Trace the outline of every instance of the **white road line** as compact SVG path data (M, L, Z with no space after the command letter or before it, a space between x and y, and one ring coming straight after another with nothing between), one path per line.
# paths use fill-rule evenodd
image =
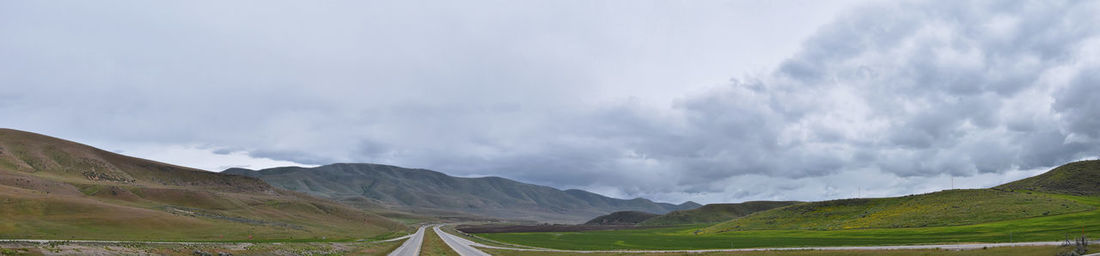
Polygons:
M410 238L399 247L389 254L389 256L417 256L419 255L423 239L425 228L428 226L421 226Z
M472 245L478 244L473 242L453 235L445 232L440 229L441 225L437 225L432 228L442 240L456 252L461 256L487 256L491 255L472 247Z

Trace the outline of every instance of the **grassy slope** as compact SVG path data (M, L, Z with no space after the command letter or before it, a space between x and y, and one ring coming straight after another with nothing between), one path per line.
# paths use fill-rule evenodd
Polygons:
M1100 195L1100 164L1100 160L1091 160L1071 163L1056 168L1043 174L1013 182L998 186L997 189L1012 190L1026 190L1039 191L1053 193L1077 195Z
M713 223L717 223L744 216L757 212L795 204L801 202L789 201L753 201L749 202L725 204L708 204L696 209L676 211L646 220L640 223L641 226L662 226Z
M988 189L973 189L969 190L949 190L932 193L889 198L851 199L836 200L798 204L758 213L735 219L706 228L704 232L724 232L734 230L773 230L786 229L825 230L943 226L965 225L1005 220L1071 213L1094 209L1093 207L1070 200L1036 194L1011 192Z
M1061 240L1067 233L1071 235L1085 233L1090 237L1100 237L1100 210L1087 211L1060 215L1008 220L970 225L914 228L879 228L819 231L811 230L750 230L694 235L695 231L705 228L705 225L652 229L586 232L506 233L477 234L492 240L538 247L564 249L683 249L834 246L881 245L974 242L1044 241ZM1100 208L1100 198L1063 195L1049 195L1055 197L1072 200Z
M614 212L610 214L597 217L585 223L587 225L634 225L655 217L660 216L657 214L635 211L620 211L618 212Z
M338 243L328 242L292 243L220 243L186 244L160 243L156 244L136 243L84 243L62 242L45 244L11 243L0 245L0 255L144 255L183 256L194 256L196 251L217 255L226 254L242 256L297 255L337 255L360 256L380 256L387 255L402 244L403 240L384 242L342 242Z
M31 133L0 128L0 238L82 239L157 240L283 240L349 239L391 235L404 229L403 225L382 217L302 194L273 188L258 179L214 173L119 155L76 143Z
M548 233L497 233L480 235L494 240L540 247L566 249L678 249L873 245L919 244L965 242L1054 241L1063 239L1067 235L1100 236L1100 196L1082 196L1074 191L1065 191L1061 194L1026 191L1001 191L1023 184L1058 184L1061 188L1069 184L1077 184L1085 191L1100 187L1100 181L1090 184L1081 184L1073 180L1087 180L1100 169L1094 160L1069 164L1042 175L1042 179L1026 179L993 189L973 190L956 190L894 198L839 200L801 204L770 210L716 225L635 230ZM1086 176L1081 178L1065 177L1068 172Z

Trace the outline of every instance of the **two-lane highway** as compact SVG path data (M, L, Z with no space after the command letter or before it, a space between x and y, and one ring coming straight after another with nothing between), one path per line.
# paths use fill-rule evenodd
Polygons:
M456 252L461 256L487 256L491 255L472 247L471 245L478 244L473 242L457 236L445 232L440 229L441 225L436 225L432 228L438 236L449 246Z
M1031 246L1057 246L1063 243L1062 241L1030 242L1002 243L941 244L916 245L876 246L849 246L827 247L800 247L719 249L679 250L616 250L610 251L588 250L565 250L538 248L519 248L492 246L478 243L444 232L438 228L442 225L435 225L434 229L447 244L462 256L487 256L488 254L473 247L519 251L546 252L558 252L580 254L608 252L645 254L650 253L700 253L723 252L770 251L805 250L899 250L930 249L957 250L972 250L996 247ZM1085 256L1100 256L1100 254L1089 254Z
M420 252L421 246L423 242L425 228L428 226L422 226L418 228L417 232L410 236L406 242L389 254L389 256L418 256Z

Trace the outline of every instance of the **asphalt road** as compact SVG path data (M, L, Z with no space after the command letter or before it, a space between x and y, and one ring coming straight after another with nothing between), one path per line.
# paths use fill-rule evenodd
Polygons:
M411 237L399 247L389 254L389 256L418 256L420 252L421 246L423 242L425 228L428 226L421 226Z
M432 227L442 240L462 256L483 256L490 255L474 247L521 251L538 251L576 253L600 253L607 252L630 253L671 253L676 252L685 253L724 252L751 251L800 250L888 250L911 249L935 249L962 250L979 249L986 247L1035 246L1055 246L1062 245L1062 241L1040 242L994 243L953 244L923 245L881 246L812 247L755 248L729 249L681 250L615 250L611 251L589 250L564 250L537 248L525 248L503 247L480 244L443 231L438 228L442 225L436 225ZM0 243L36 243L43 244L51 242L63 242L83 244L107 244L126 243L186 245L193 244L234 244L230 242L171 242L149 241L119 241L97 240L50 240L28 239L0 239ZM393 241L408 237L409 239L389 255L412 256L419 255L424 236L424 232L427 226L420 226L416 233L408 236L391 239L384 241ZM1100 256L1097 252L1085 256ZM1090 243L1100 243L1100 240L1095 240Z
M436 232L440 234L445 234L455 240L460 241L461 245L483 254L463 254L460 250L459 253L464 256L469 255L488 255L472 247L521 251L535 251L556 252L579 253L601 253L606 252L629 253L691 253L724 252L763 251L792 250L887 250L920 249L964 250L981 249L987 247L1035 246L1057 246L1064 243L1060 241L1044 242L993 243L953 244L917 245L883 246L854 246L832 247L794 247L770 248L715 249L691 250L616 250L612 251L600 250L565 250L534 248L517 248L486 245L468 240L440 231L436 225ZM450 242L446 242L453 248L458 252L458 248ZM1089 256L1096 255L1100 256L1100 254L1089 254ZM445 237L443 241L448 241Z
M439 227L443 225L435 225L433 228L436 234L450 247L461 256L487 256L491 255L470 246L479 244L457 236L451 234L443 231Z

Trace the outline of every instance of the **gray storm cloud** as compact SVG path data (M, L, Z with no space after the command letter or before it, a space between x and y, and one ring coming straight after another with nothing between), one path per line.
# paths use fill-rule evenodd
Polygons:
M786 4L775 8L785 14L832 21L802 29L815 33L799 43L770 26L798 29L778 17L752 17L753 9L722 2L608 2L598 5L583 1L534 4L497 3L441 4L437 8L372 2L331 5L263 2L228 6L212 3L172 6L145 3L111 8L73 1L74 9L39 3L4 3L0 11L0 125L95 142L148 142L166 145L196 145L217 154L240 152L256 157L310 164L338 162L375 162L434 169L458 175L494 175L554 186L584 188L619 196L708 202L774 199L814 200L850 196L858 190L867 195L896 195L942 189L941 178L956 175L964 185L986 186L1032 174L1039 169L1100 155L1100 17L1100 3L1083 1L1004 2L992 1L870 3L846 10L836 17L795 11L818 1ZM697 72L736 78L717 86L677 75ZM726 65L762 65L753 59L774 58L778 60L756 73Z
M895 177L976 176L980 174L1044 168L1084 158L1096 158L1100 152L1100 102L1100 69L1096 58L1100 44L1100 22L1093 13L1100 10L1095 3L1028 2L1018 6L1003 6L1002 2L923 3L888 3L862 7L820 29L816 35L802 44L805 48L767 75L742 79L704 93L683 98L670 109L654 111L627 105L595 114L569 132L571 136L593 139L605 155L577 170L566 166L542 165L546 171L526 173L535 180L551 180L564 169L568 177L589 177L592 184L612 184L633 194L692 192L726 194L747 183L738 181L739 176L758 175L791 179L832 176L858 170L884 173ZM743 194L732 198L769 197L765 192ZM592 129L590 123L611 128ZM672 114L653 114L664 110Z

